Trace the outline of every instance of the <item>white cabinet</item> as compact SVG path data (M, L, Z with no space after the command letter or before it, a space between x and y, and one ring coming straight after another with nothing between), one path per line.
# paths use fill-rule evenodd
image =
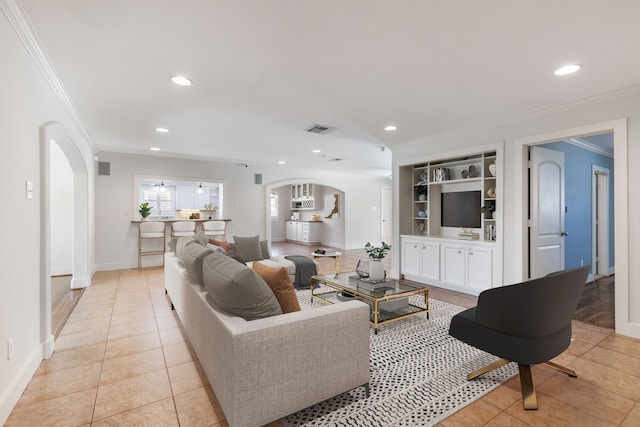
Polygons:
M494 287L494 272L496 261L494 254L494 243L478 241L469 242L455 239L434 237L401 236L401 272L405 279L416 281L421 283L437 285L442 287L476 295L483 290Z
M317 221L285 221L285 234L286 240L308 244L322 243L322 223Z
M198 193L196 188L188 186L177 186L176 191L176 210L195 210L204 209L204 205L210 203L209 196L209 188L202 188L202 192Z
M402 239L402 273L408 279L420 281L427 280L440 281L440 244L434 241L419 239Z
M463 287L478 291L491 288L493 283L493 249L485 246L467 244L463 243L446 243L442 245L442 282L457 286Z
M309 183L303 184L295 184L291 186L291 209L298 210L308 210L315 209L314 185Z

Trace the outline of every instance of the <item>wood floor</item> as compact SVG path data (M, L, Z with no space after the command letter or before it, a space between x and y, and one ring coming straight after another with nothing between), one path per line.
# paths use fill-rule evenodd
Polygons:
M574 319L580 320L590 324L611 329L615 329L615 300L614 296L615 276L609 276L597 280L586 285L582 298L578 306Z
M55 276L51 278L51 299L52 303L51 320L52 329L51 333L57 338L64 325L74 309L82 294L85 289L72 290L70 287L72 275L66 275L64 276Z

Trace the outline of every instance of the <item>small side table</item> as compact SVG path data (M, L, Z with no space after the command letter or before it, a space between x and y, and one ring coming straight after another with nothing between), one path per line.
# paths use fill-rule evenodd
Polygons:
M320 254L312 251L311 255L314 259L317 258L333 258L334 260L334 266L335 274L338 274L338 258L343 254L340 252L331 252L327 254Z

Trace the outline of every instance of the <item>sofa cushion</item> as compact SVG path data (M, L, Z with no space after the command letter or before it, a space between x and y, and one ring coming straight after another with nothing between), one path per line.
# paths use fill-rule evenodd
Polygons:
M264 280L252 269L218 252L213 252L204 259L203 266L203 276L204 284L210 296L221 309L227 312L241 317L246 320L250 320L282 314L282 310L273 292Z
M176 243L176 249L175 253L178 258L182 263L183 261L183 249L189 244L195 241L199 244L199 240L196 239L195 236L185 236L178 238L178 239Z
M203 230L202 230L198 232L193 236L205 247L208 242L208 238Z
M223 248L226 252L230 252L232 249L229 242L224 241L220 241L213 239L209 239L208 241L209 243Z
M243 261L246 262L265 259L262 254L258 235L250 237L244 237L234 236L234 246L231 247Z
M186 245L182 251L183 259L182 261L187 271L191 278L201 285L204 285L203 278L203 261L205 257L212 253L212 250L197 243L194 241Z
M287 271L284 267L277 268L269 267L262 263L262 261L255 261L252 266L255 271L263 278L272 290L279 303L283 313L288 313L302 310L301 309L291 279Z

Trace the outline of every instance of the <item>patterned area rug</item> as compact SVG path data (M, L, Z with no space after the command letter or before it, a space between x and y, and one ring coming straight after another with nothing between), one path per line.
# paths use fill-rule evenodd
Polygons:
M284 421L286 427L301 426L432 426L516 375L518 371L517 365L512 363L472 381L466 381L466 374L491 363L498 358L467 345L448 335L448 329L451 317L464 309L457 306L431 299L431 316L419 315L382 326L376 336L370 329L370 397L366 398L363 388L352 390L288 416ZM297 291L301 305L311 306L308 291ZM424 302L418 297L412 297L411 303L418 305Z

